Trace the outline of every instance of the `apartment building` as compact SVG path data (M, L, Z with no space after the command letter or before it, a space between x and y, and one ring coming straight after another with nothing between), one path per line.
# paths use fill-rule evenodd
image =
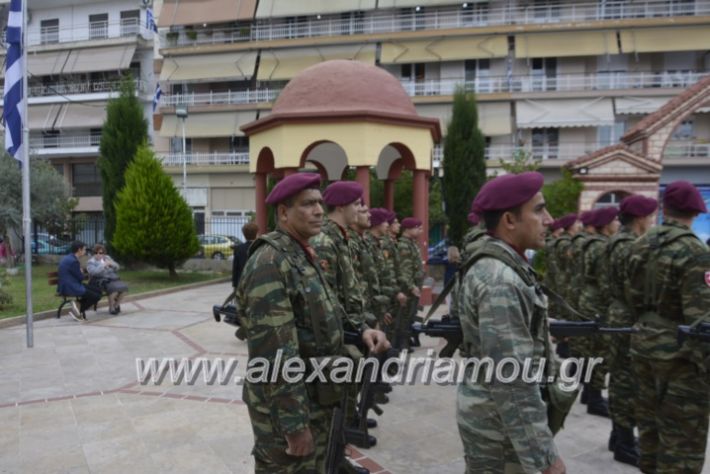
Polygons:
M636 123L691 84L710 73L710 0L633 0L566 1L498 0L469 2L445 0L203 0L166 0L159 16L161 58L156 61L163 92L156 128L156 150L163 156L166 169L180 184L182 163L186 162L188 197L193 208L208 215L239 214L254 208L251 177L247 174L248 144L238 127L266 114L285 83L308 66L330 59L349 59L379 65L399 79L421 115L439 117L445 135L454 91L458 86L478 94L480 127L485 136L490 169L521 148L540 161L543 173L553 180L565 162L614 143ZM665 152L662 183L681 178L710 186L710 109L701 109L677 128ZM433 155L433 167L440 167L440 148ZM604 199L613 203L618 197L612 194ZM183 154L183 125L186 146Z
M153 33L145 27L146 6L139 0L30 0L28 7L28 25L27 29L30 149L32 159L48 159L69 183L78 202L75 212L99 215L102 211L102 189L100 174L96 165L102 126L106 116L106 102L117 95L122 75L130 73L135 80L138 95L145 105L145 115L152 119L153 77ZM2 18L7 19L6 4Z

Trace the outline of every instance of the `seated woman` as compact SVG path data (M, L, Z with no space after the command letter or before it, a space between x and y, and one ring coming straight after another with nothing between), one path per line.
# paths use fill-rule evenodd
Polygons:
M114 315L120 313L120 302L124 293L128 291L127 285L119 279L117 272L119 270L119 266L111 257L106 254L106 248L100 244L96 244L93 249L94 254L89 260L86 267L93 285L97 286L107 293L109 302L109 312Z
M86 320L85 310L96 304L101 298L101 293L93 288L85 286L82 282L85 277L81 270L79 258L85 255L86 250L86 246L83 242L75 241L71 245L69 254L63 257L59 264L58 271L58 286L57 290L58 294L65 296L75 296L80 297L78 308L75 301L71 302L70 314L75 320L80 321Z

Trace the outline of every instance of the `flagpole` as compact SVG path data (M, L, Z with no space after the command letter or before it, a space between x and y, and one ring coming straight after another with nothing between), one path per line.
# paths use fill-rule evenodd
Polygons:
M22 161L22 188L24 240L25 272L26 300L26 336L28 349L33 347L33 318L32 295L32 265L31 224L30 179L29 134L28 95L28 72L27 65L28 48L27 39L28 35L27 28L27 4L29 0L22 0L22 43L23 79L22 90L23 102L22 106L23 114Z

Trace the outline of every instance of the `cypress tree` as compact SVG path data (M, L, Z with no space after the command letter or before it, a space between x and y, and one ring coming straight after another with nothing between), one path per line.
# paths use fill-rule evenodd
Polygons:
M129 258L149 263L169 270L171 276L177 277L176 267L199 251L199 245L194 228L191 210L174 185L172 179L164 173L161 165L147 145L143 145L138 150L137 154L125 173L125 186L118 194L116 200L116 229L113 242L116 249Z
M124 187L126 169L133 159L139 146L147 142L148 136L148 123L144 116L143 106L138 99L136 95L135 83L130 76L125 76L122 82L119 97L109 101L107 107L107 117L102 129L100 144L100 156L97 163L101 174L102 183L103 208L105 220L104 236L111 253L117 253L112 243L116 226L115 200L117 193Z
M485 149L485 139L478 127L478 116L476 102L474 95L458 89L454 95L452 116L444 142L443 177L443 194L449 226L449 231L448 235L453 245L460 246L464 235L469 227L467 220L471 202L480 188L486 180Z

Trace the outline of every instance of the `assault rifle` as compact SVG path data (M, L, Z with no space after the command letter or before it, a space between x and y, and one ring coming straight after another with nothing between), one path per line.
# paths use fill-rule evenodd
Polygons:
M682 345L686 339L696 339L702 342L710 342L710 322L702 322L691 325L679 325L677 331L677 337L678 345Z
M445 339L447 343L443 349L439 352L439 357L451 357L459 346L463 340L463 336L459 319L444 316L441 321L430 321L425 324L417 322L413 323L412 330L415 334L425 334L431 337L440 337ZM597 321L580 321L550 320L549 324L550 334L557 339L562 339L568 337L572 337L591 336L597 334L628 334L636 332L636 329L628 327L604 327Z

